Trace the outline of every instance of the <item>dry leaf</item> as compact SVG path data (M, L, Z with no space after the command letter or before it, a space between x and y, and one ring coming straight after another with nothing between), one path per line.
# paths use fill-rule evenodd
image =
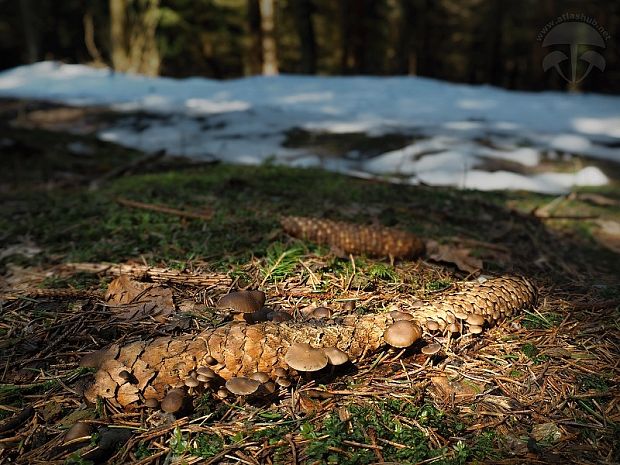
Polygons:
M111 282L105 295L105 299L111 306L111 310L118 318L126 320L139 320L147 318L153 318L159 322L165 321L166 317L174 312L173 294L171 289L165 287L147 283L138 282L131 279L127 275L122 275Z
M467 380L450 380L446 375L433 377L432 376L431 381L433 385L433 390L436 395L446 400L453 398L457 401L470 400L477 395L483 392L485 386L482 386Z
M596 222L600 229L594 231L593 234L599 243L603 246L617 253L620 253L620 222L609 220L600 220Z
M437 241L431 240L426 241L426 247L429 258L435 261L441 262L445 262L453 264L460 270L470 273L475 273L483 268L483 263L481 259L470 255L471 249L442 244L439 244Z

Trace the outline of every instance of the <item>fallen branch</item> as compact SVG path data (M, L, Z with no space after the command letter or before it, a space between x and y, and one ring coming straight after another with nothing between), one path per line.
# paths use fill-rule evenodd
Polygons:
M137 168L154 162L165 156L165 150L161 150L154 153L150 153L136 159L124 165L115 168L105 173L91 182L89 188L92 190L96 190L104 183L110 180L131 172Z
M120 197L116 198L116 202L124 206L163 213L181 217L206 220L210 220L213 215L212 211L203 213L192 211L181 210L156 204L145 203L131 200Z
M172 283L186 285L209 287L213 287L227 289L232 285L232 279L227 275L223 273L210 272L207 274L203 274L157 267L150 267L145 265L131 264L117 264L105 263L71 263L60 266L61 270L67 271L99 274L100 273L113 276L127 275L137 278L147 278L155 282Z

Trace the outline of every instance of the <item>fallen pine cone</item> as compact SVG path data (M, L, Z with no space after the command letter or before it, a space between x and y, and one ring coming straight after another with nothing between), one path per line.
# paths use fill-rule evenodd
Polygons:
M344 222L315 218L291 216L281 218L281 224L284 230L292 236L327 245L346 254L364 254L383 257L390 256L397 258L412 257L419 256L424 253L425 247L423 242L415 234L392 228L377 226L365 226Z

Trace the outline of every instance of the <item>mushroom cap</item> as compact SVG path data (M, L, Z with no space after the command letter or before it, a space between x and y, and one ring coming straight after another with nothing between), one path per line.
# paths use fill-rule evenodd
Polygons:
M155 398L147 398L145 401L145 405L150 408L157 408L159 405L159 401Z
M263 372L254 372L248 376L249 378L260 382L260 383L264 383L269 382L270 378L268 374Z
M285 369L281 367L277 367L276 369L275 367L274 373L276 377L284 377L288 376L288 371Z
M292 384L290 380L288 378L284 377L278 377L275 382L280 386L285 387L285 388L290 386Z
M222 388L219 388L216 394L218 398L223 399L225 399L227 396L228 398L229 393L226 389Z
M343 306L343 310L347 312L352 312L356 307L356 301L354 300L348 300L344 302Z
M196 378L200 383L204 383L206 384L211 382L214 378L200 374L198 374Z
M252 394L257 391L261 384L260 382L254 379L243 377L235 377L228 380L225 385L228 390L232 393L236 395L243 396Z
M310 316L313 318L324 319L322 318L326 319L331 318L332 314L332 310L326 307L316 307L312 312Z
M475 325L470 325L469 327L469 331L474 334L478 334L482 333L483 329L481 326Z
M73 440L90 436L92 429L91 425L82 421L78 421L69 428L65 434L63 443L66 443Z
M415 318L410 313L404 312L398 310L394 310L389 313L389 314L392 318L395 321L408 320L412 320Z
M198 379L194 377L191 376L186 378L185 377L184 382L185 386L192 388L199 386L200 383Z
M421 349L422 353L426 354L427 355L432 355L440 351L441 349L441 345L437 343L431 343Z
M261 389L262 389L268 394L272 394L275 392L276 388L276 384L272 381L265 382L267 383L262 384Z
M422 334L421 328L418 324L408 320L401 320L395 322L385 330L383 336L386 343L394 347L401 348L405 348L410 346L420 338Z
M431 331L436 331L440 329L440 326L438 322L432 320L428 320L426 324L428 330Z
M470 315L467 313L459 310L455 310L454 312L454 316L458 319L463 320L468 319L466 318Z
M205 362L209 365L216 365L218 362L215 358L210 355L207 355L204 359Z
M197 375L212 379L217 378L217 375L211 368L202 366L203 367L198 367L196 370Z
M169 413L175 413L179 411L183 406L185 398L185 394L183 390L179 389L173 389L169 391L161 402L161 408L164 412Z
M257 290L253 290L251 291L246 291L250 293L250 294L259 305L261 307L263 307L265 303L266 299L266 295L263 291Z
M276 323L278 323L291 320L293 316L286 312L278 311L273 311L275 312L270 312L268 315L268 319Z
M269 314L274 311L271 308L267 307L262 307L262 308L250 314L252 323L257 323L264 322L269 320Z
M252 313L258 310L262 307L262 303L259 303L252 291L238 291L236 292L232 292L221 297L217 304L217 308L228 309L241 313Z
M328 362L328 358L323 350L313 348L310 344L304 343L294 343L289 348L284 358L286 363L292 368L299 371L310 372L317 371L325 367Z
M446 327L447 331L451 332L452 333L459 333L460 331L460 326L457 324L453 322Z
M324 347L323 351L327 357L330 364L336 366L344 364L348 362L349 358L347 354L343 351L335 347Z
M470 314L469 314L466 320L466 322L472 325L482 326L484 324L485 320L483 316L478 314L472 314L474 313Z

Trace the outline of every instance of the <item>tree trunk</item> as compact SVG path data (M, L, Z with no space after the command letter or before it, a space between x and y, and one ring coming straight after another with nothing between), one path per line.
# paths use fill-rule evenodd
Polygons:
M259 0L261 24L262 40L262 71L263 75L277 75L278 71L277 48L275 34L275 0Z
M263 58L262 45L261 16L260 8L258 0L247 0L247 12L248 42L245 66L245 73L252 75L260 74L262 71L262 56Z
M135 14L129 17L127 0L110 0L110 20L111 54L113 68L117 71L143 74L153 76L158 75L161 61L156 39L156 31L159 20L159 0L142 0L137 3Z
M313 75L316 71L316 62L317 58L316 45L316 40L312 17L314 10L314 6L312 0L293 0L293 9L295 18L295 22L299 38L301 55L300 66L300 72Z
M29 0L20 0L20 6L22 22L23 27L26 52L25 59L27 63L33 63L37 61L39 56L38 44L38 40L34 23L34 19L31 1Z

